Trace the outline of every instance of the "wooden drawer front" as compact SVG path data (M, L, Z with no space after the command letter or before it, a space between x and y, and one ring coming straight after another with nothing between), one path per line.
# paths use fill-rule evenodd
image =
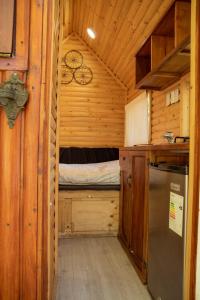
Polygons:
M116 199L110 199L106 200L97 200L99 201L88 200L82 201L76 200L72 202L72 231L75 233L95 233L112 232L118 230L118 204Z
M97 234L117 235L118 231L119 217L119 191L93 191L88 190L84 191L59 191L59 236L66 236L80 234Z
M60 191L59 194L59 200L72 199L84 199L82 200L91 199L96 199L96 200L104 198L118 198L119 196L119 191L103 191L87 190L81 191L81 190L79 191Z

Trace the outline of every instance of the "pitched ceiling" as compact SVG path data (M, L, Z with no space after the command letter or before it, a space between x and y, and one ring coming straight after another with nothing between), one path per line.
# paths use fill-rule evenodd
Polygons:
M64 34L64 38L70 33L75 32L92 48L101 59L130 91L134 89L135 80L134 65L135 63L134 56L154 28L174 1L175 0L64 0L64 26L63 30ZM96 40L89 38L86 31L87 27L91 27L96 33Z

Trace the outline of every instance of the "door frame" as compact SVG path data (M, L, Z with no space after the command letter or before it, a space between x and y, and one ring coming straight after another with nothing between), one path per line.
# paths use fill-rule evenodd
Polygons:
M52 230L51 217L50 219L51 213L52 200L50 198L51 165L50 155L51 151L50 143L51 139L51 107L53 98L52 94L56 85L54 85L53 80L54 76L53 71L55 61L53 56L56 50L54 46L55 32L55 28L58 28L59 35L62 21L61 12L60 0L43 0L43 25L42 30L43 34L42 47L42 68L40 114L39 153L38 168L40 171L38 175L38 201L39 205L38 224L38 271L39 269L37 280L37 300L50 300L54 299L56 290L57 256L58 256L57 249L58 233L57 235L58 194L58 164L59 148L58 141L59 113L57 109L56 114L57 114L56 127L56 149L55 186L57 186L55 189L55 223L54 227L55 233L55 242L54 247L55 255L54 270L52 270L50 252L50 231ZM56 5L60 6L59 12L58 12L60 24L55 23L55 7ZM51 275L51 271L55 272L54 281L52 287ZM57 92L57 96L55 96L58 104L58 90ZM57 69L59 69L59 63L57 59ZM59 50L58 48L57 57L59 57Z
M191 30L191 62L190 85L191 90L190 97L191 98L190 105L190 160L189 183L189 197L188 210L187 233L186 256L186 261L185 265L186 275L184 281L184 300L191 300L195 299L196 274L197 241L199 206L200 184L200 120L200 101L198 100L200 97L200 88L199 84L200 80L199 76L200 72L200 0L192 0L191 17L192 15ZM42 277L44 291L47 283L46 278L48 266L45 255L48 251L46 242L43 246L43 252ZM43 187L41 190L40 199L43 199L43 203L46 203L45 193L49 190L43 177ZM44 216L42 216L43 231L44 237L49 238L45 234L48 227L48 219ZM43 164L42 160L48 154L48 148L44 144L43 153L40 158L40 162ZM48 134L48 127L46 131ZM44 110L40 113L43 114ZM58 115L59 117L59 110Z
M190 143L189 182L188 207L187 230L186 257L185 266L184 293L184 300L191 300L195 299L196 287L196 269L197 253L198 231L199 206L200 186L200 99L200 84L199 86L200 78L200 0L192 0L191 13L191 61L190 84L191 93L190 94Z

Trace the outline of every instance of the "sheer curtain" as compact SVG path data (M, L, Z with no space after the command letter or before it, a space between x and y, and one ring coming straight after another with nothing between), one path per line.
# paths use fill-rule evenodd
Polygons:
M150 100L151 96L149 92L145 91L125 106L125 146L131 146L141 144L148 144L150 141Z

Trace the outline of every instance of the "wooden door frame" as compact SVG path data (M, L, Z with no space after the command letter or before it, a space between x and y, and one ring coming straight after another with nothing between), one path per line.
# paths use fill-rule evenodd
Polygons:
M195 299L196 277L196 264L197 244L198 222L199 204L200 182L200 173L199 169L200 163L200 107L200 100L199 102L200 94L199 80L200 68L200 31L199 29L200 25L200 0L192 0L192 10L191 43L192 47L191 54L191 87L190 120L190 135L191 139L190 146L190 163L189 186L189 196L188 211L187 232L186 259L186 275L184 285L184 300L191 300ZM42 251L43 255L41 281L43 282L42 293L43 297L37 299L47 299L45 297L47 285L46 278L48 267L48 263L46 259L47 248L47 243L45 242L48 238L47 233L48 220L45 215L41 215L41 219L43 230L43 237L45 238L43 241ZM42 152L40 159L41 166L44 166L44 159L48 152L48 148L45 140L48 135L48 125L44 134L44 128L41 127L41 134L43 142ZM40 195L39 200L40 198L45 206L46 204L46 193L48 190L48 186L44 178L40 178L43 186L40 191ZM46 101L42 104L41 115L48 112L46 105L49 104L46 102L48 97L46 97ZM48 85L44 85L45 89L48 90Z
M191 87L190 100L190 156L189 185L188 208L187 233L186 256L185 269L184 294L184 300L194 300L196 291L196 263L197 253L198 231L199 204L200 188L200 120L200 84L199 86L200 78L200 8L200 0L192 0L191 15L191 64L190 83Z
M54 88L52 81L54 45L54 27L60 25L54 23L55 4L61 0L44 0L43 5L43 28L42 55L43 59L42 68L40 114L40 126L39 143L40 147L39 152L39 159L38 166L41 171L38 176L38 200L40 212L38 219L38 258L39 256L38 265L38 271L39 269L37 280L38 287L37 296L37 300L50 300L54 299L54 296L56 284L56 277L55 279L55 283L53 287L50 286L51 284L49 276L50 266L49 264L50 260L49 256L50 230L50 208L51 204L50 197L50 145L51 119L51 114L52 92ZM58 142L58 133L59 115L57 110L57 117L56 154L56 182L57 188L55 192L55 209L56 213L55 220L55 251L57 256L57 242L58 236L57 232L58 196L58 157L59 153ZM55 273L57 270L57 259L55 259ZM61 16L59 20L62 20ZM58 95L57 100L58 102Z

